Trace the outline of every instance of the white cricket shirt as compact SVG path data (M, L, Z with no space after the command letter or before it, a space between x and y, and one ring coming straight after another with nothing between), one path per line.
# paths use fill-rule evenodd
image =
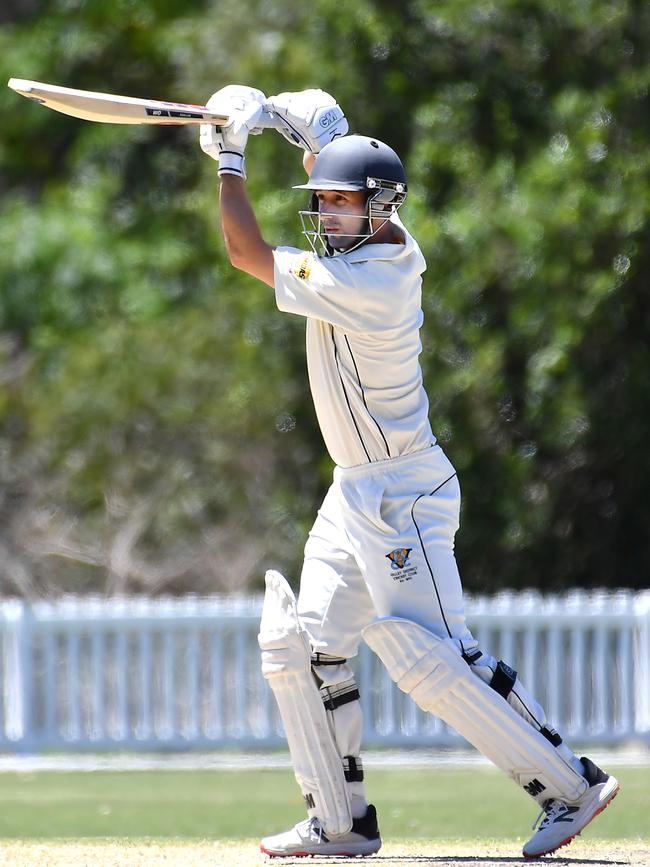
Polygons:
M310 386L317 416L328 452L336 464L344 468L397 457L427 448L435 442L428 419L428 399L423 386L419 357L422 348L419 333L423 320L421 305L421 275L427 266L417 243L398 220L393 218L405 236L405 244L365 244L355 250L328 258L285 246L274 250L276 302L279 310L306 317L307 358Z

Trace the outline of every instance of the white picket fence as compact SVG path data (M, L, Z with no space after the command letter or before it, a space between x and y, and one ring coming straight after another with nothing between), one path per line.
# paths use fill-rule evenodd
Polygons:
M282 729L272 696L260 673L257 639L261 597L149 598L105 599L78 597L29 605L17 600L0 601L0 752L31 752L46 749L202 749L228 746L265 748L283 743ZM468 621L481 646L511 664L545 707L552 723L572 742L616 743L631 739L650 741L650 592L620 592L611 594L575 592L547 598L531 593L466 598ZM423 713L393 685L377 658L363 644L355 663L365 714L365 744L390 747L459 744L463 741L439 721Z

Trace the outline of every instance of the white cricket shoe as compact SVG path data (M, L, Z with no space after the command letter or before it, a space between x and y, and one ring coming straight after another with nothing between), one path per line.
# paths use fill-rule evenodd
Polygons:
M325 835L318 818L314 817L301 821L288 831L262 839L260 846L262 852L272 857L329 856L345 856L349 857L370 855L375 853L381 848L381 840L377 823L376 812L374 805L369 805L365 817L353 820L352 829L346 834L330 839Z
M570 842L576 836L608 805L621 788L616 778L604 772L588 759L582 756L581 760L585 768L585 776L590 786L577 802L570 804L557 799L552 799L546 802L543 811L546 815L536 833L523 847L524 858L535 858L552 853Z

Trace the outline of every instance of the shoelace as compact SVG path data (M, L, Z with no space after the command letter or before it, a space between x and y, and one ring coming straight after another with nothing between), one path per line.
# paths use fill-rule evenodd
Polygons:
M539 831L543 830L550 821L563 813L566 809L565 804L561 801L553 798L545 803L532 826L532 830L535 830L539 826ZM541 825L539 825L541 817L545 817L541 823Z
M311 817L300 823L300 835L306 838L315 839L319 843L321 842L324 832L317 817Z

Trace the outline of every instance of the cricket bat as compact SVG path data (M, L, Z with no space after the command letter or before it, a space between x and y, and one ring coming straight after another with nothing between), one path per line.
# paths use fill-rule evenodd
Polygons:
M20 94L58 112L81 119L105 123L136 124L160 124L171 125L208 123L221 126L228 121L228 117L210 110L207 106L136 98L125 96L74 89L30 80L11 78L7 85ZM259 125L264 126L272 126L272 121L268 114Z

